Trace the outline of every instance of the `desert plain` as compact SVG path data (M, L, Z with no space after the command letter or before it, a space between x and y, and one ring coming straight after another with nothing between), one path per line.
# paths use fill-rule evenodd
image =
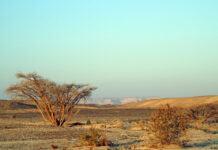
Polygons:
M203 104L209 104L218 105L218 96L198 96L200 97L180 98L169 98L144 101L122 105L105 105L85 104L77 105L74 110L74 114L78 109L79 111L77 115L72 115L69 122L65 123L63 127L57 127L53 126L49 123L44 121L41 115L34 104L30 101L14 100L7 100L9 101L1 100L0 103L0 149L5 150L5 149L14 150L39 150L54 149L61 150L82 149L86 150L93 149L152 149L173 149L177 150L182 149L193 150L214 149L218 149L218 116L216 116L207 123L202 124L194 123L193 127L188 129L185 138L189 139L182 147L175 145L171 145L160 148L154 147L149 147L148 138L148 134L146 130L146 121L148 121L150 116L162 105L167 104L174 106L190 107L194 105ZM80 145L79 137L90 129L88 128L95 128L103 131L108 141L112 142L113 146L90 147ZM90 120L91 124L87 124L87 120Z

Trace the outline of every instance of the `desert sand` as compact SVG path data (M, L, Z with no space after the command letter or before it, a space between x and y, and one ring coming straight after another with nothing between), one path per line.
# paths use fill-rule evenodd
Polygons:
M92 148L95 149L153 149L148 147L147 146L147 140L146 125L144 124L156 109L161 105L168 103L174 106L181 106L188 107L192 105L208 103L217 103L218 96L202 96L204 97L181 98L162 99L145 101L123 105L108 105L104 106L98 105L80 105L75 108L80 110L79 114L72 117L70 122L66 123L63 127L55 127L44 121L40 114L31 101L0 101L0 149L34 150L45 149L52 149L56 146L56 149L90 149L90 147L82 146L84 147L78 147L79 143L78 138L81 134L86 132L91 127L97 128L103 130L108 140L114 143L114 147L105 146ZM218 125L217 121L206 125L202 125L198 128L193 128L189 129L186 136L190 139L183 147L173 145L160 149L177 149L175 150L184 149L192 150L205 149L218 149ZM81 125L71 126L75 122L81 123ZM91 125L86 125L87 120L91 121Z

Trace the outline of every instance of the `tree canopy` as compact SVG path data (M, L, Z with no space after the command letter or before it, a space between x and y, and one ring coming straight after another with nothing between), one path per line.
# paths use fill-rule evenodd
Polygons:
M75 83L67 84L57 84L54 82L47 79L45 79L35 73L31 73L27 74L18 73L15 77L23 79L19 83L12 85L7 89L6 88L6 93L8 93L12 95L13 99L21 99L28 100L30 99L34 101L41 113L45 121L49 122L56 126L62 126L69 118L75 105L79 103L82 100L86 100L90 96L92 91L96 89L95 87L90 87L89 85L85 84L73 84Z

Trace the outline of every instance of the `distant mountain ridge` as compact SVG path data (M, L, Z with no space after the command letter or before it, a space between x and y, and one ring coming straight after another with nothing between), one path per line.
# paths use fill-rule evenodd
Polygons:
M154 99L150 98L141 98L137 97L137 98L132 97L128 98L98 98L96 102L96 98L90 99L84 106L82 102L81 104L76 107L80 108L94 109L105 108L137 108L141 109L146 108L150 108L155 109L161 106L166 104L170 104L171 106L184 107L188 107L196 105L207 104L214 104L218 105L218 95L214 96L199 96L193 97L173 98L158 98ZM29 100L0 100L0 108L1 110L12 109L36 109L36 107L33 101ZM118 105L115 104L120 104Z
M152 98L152 97L114 97L100 98L95 98L97 97L93 98L94 97L90 98L89 97L88 103L91 104L98 104L102 105L109 104L125 104L133 102L137 102L148 99L152 99ZM153 98L156 98L158 97L153 97Z
M190 107L195 105L208 104L218 104L218 97L217 95L215 96L198 96L192 97L174 98L164 98L158 99L148 100L137 102L130 103L119 106L117 107L124 108L157 108L161 106L166 104L170 104L171 106L182 107Z

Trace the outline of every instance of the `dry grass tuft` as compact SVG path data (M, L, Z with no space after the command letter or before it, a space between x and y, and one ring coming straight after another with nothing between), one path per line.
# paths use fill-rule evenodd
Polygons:
M146 121L142 120L140 120L137 122L138 126L142 129L140 130L145 130L146 128L145 124L146 126Z
M15 116L17 115L14 114L10 115L11 120L12 119L17 117Z
M80 145L87 146L91 146L95 147L100 146L112 146L113 144L107 140L105 136L105 132L101 130L95 128L91 128L88 130L89 131L80 136L79 141L82 144Z
M163 106L156 112L155 112L148 123L148 132L150 136L150 140L153 145L167 145L174 144L183 145L181 144L185 141L181 141L181 137L185 134L188 124L189 120L187 116L182 109L174 107L170 107L168 104Z
M52 144L52 146L51 144L52 149L57 149L59 147L57 146Z

